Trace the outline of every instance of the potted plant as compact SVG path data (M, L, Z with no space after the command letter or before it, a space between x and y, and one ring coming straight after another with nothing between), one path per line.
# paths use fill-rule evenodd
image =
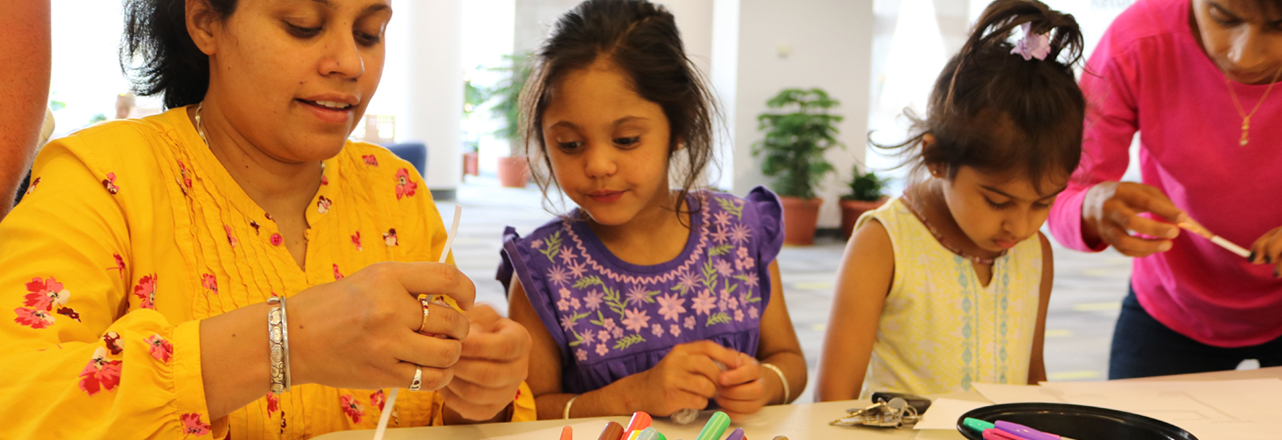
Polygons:
M874 210L886 203L887 198L884 194L884 188L889 179L880 177L871 171L861 173L857 164L853 170L853 178L849 183L850 193L841 197L839 202L842 212L842 231L844 236L848 241L852 234L854 226L859 217L868 211Z
M487 98L494 98L499 100L492 108L493 114L504 124L493 133L499 138L509 140L509 155L498 159L498 172L501 185L507 187L525 187L529 177L529 164L521 149L520 122L520 94L531 72L530 58L528 54L503 56L508 63L504 66L490 69L496 71L503 72L508 76L487 92Z
M837 138L838 132L837 125L844 117L828 113L840 104L821 89L785 89L766 103L772 111L758 115L759 129L765 133L765 138L753 145L753 157L763 157L762 170L764 174L775 178L770 187L781 197L784 210L785 228L785 244L802 245L812 244L822 199L817 197L815 190L824 176L836 169L825 159L825 152L832 147L845 147Z
M470 137L465 130L465 137L470 138L463 141L463 176L471 175L475 176L479 175L479 140ZM473 84L469 78L464 81L464 94L465 98L463 110L463 117L468 119L485 100L485 91Z

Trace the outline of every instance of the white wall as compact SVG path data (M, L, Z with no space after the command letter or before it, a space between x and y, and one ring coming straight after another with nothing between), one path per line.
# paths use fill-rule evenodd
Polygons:
M408 104L397 119L397 142L421 140L428 144L428 164L424 172L426 185L433 191L456 189L461 178L461 126L463 99L462 33L463 0L434 0L398 3L397 15L405 19L404 23L408 29L408 54L404 71L409 73L403 92Z
M767 183L768 179L760 173L760 160L751 156L751 145L763 137L757 129L756 116L767 110L765 102L784 88L797 87L805 88L820 87L843 103L838 112L846 118L840 125L840 140L848 146L846 150L834 149L826 156L839 171L826 179L819 193L825 200L820 216L820 227L836 227L841 214L835 205L854 164L864 158L867 126L873 19L873 0L796 0L785 2L770 0L739 0L739 24L738 59L734 111L734 138L733 189L736 194L743 194L754 186ZM780 57L780 47L790 50L789 56Z

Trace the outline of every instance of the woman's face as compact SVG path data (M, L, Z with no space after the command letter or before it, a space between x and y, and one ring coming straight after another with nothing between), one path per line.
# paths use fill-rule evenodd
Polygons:
M204 100L217 102L223 116L240 136L272 158L289 163L317 161L335 156L364 113L379 84L385 57L384 35L392 14L390 0L240 0L234 12L224 19L201 17L198 12L189 12L189 30L203 51L210 56L210 89ZM199 6L206 0L187 0L188 10Z
M1262 84L1272 82L1282 67L1282 8L1261 8L1263 2L1256 0L1192 0L1193 25L1204 50L1221 71L1234 81L1247 84Z

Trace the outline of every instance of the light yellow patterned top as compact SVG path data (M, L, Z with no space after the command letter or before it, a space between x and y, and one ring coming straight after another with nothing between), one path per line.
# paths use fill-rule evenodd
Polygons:
M202 379L199 328L202 319L268 300L272 294L290 296L380 261L437 261L447 236L434 203L413 166L376 145L348 142L336 157L326 160L320 188L307 211L307 266L301 270L282 242L272 217L247 196L208 149L181 108L151 117L98 124L47 145L37 158L28 195L0 225L0 310L7 314L0 325L0 439L49 438L170 438L301 439L341 430L374 428L385 405L388 390L354 390L306 383L278 396L267 395L220 420L209 420ZM441 424L443 397L432 392L401 392L391 422L399 427ZM534 420L534 399L523 383L512 419Z
M1042 247L1036 236L1021 242L993 263L991 282L986 287L981 284L970 261L951 252L940 244L927 228L908 208L900 198L860 217L857 227L875 218L886 228L893 247L895 268L890 291L884 304L862 393L865 398L875 391L906 392L923 395L970 388L972 383L1027 384L1037 319L1042 268Z

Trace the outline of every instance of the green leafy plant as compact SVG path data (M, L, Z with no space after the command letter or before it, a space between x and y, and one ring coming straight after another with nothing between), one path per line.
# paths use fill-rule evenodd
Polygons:
M842 200L854 200L875 202L880 200L885 196L884 191L885 186L890 179L877 176L872 170L865 173L861 173L858 165L855 165L853 171L853 178L849 183L850 193L841 197Z
M510 140L510 156L517 156L522 153L516 140L520 139L520 112L519 97L532 71L531 54L524 54L508 55L504 56L505 65L488 69L489 70L503 73L507 76L491 88L485 91L485 100L494 99L499 100L492 107L494 117L501 120L504 124L493 133L499 138Z
M754 144L752 154L756 157L764 156L761 169L765 175L775 178L771 188L779 195L807 199L816 198L815 189L826 174L833 172L835 168L824 157L826 150L835 147L846 148L837 138L839 132L836 126L843 118L829 112L841 104L820 88L808 89L785 89L767 102L768 107L774 111L758 115L759 129L765 133L765 138Z

